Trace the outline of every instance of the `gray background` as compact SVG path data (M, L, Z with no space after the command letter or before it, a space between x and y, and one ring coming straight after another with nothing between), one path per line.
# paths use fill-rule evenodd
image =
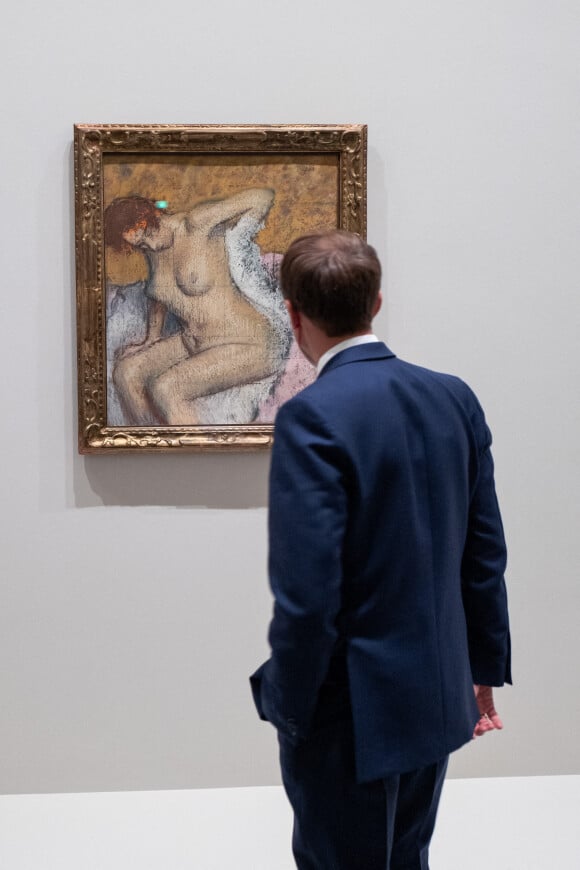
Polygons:
M103 0L93 7L66 0L46 5L25 0L4 9L0 40L3 88L2 173L2 568L0 610L0 791L8 793L255 785L278 783L275 735L253 715L246 676L266 655L265 633L271 605L264 568L268 455L76 456L72 123L364 122L369 124L369 238L384 259L386 301L375 328L401 357L465 377L481 397L494 433L498 485L510 547L509 579L517 687L498 693L507 729L461 751L452 764L452 776L578 773L578 398L580 117L578 111L580 9L576 0L378 1L163 3Z

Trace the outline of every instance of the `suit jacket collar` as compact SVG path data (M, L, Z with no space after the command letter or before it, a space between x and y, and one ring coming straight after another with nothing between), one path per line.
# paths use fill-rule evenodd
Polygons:
M318 377L322 377L330 371L342 365L364 361L390 358L394 358L395 354L381 341L367 343L348 348L340 352L331 358L321 371Z

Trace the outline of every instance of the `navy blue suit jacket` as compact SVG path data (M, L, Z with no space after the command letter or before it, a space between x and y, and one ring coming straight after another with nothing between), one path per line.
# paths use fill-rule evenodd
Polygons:
M250 678L258 712L294 744L309 736L343 662L354 726L357 775L361 782L428 765L470 740L478 715L472 683L498 686L510 681L510 644L504 576L506 550L494 484L490 433L475 395L461 380L400 361L382 342L348 348L331 359L316 381L284 405L277 414L270 478L269 575L275 602L270 632L271 658Z

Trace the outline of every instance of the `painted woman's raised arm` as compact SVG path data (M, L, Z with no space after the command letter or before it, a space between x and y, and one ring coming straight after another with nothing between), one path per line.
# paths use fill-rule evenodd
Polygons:
M208 201L197 204L188 214L186 219L188 224L193 228L203 228L210 231L218 226L230 222L233 226L243 215L251 215L259 224L265 219L273 203L274 197L274 190L266 188L249 188L222 200Z

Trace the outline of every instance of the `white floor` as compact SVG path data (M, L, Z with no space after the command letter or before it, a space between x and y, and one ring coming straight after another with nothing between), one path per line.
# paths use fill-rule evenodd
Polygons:
M276 787L179 791L45 795L0 796L0 869L5 870L197 870L295 870L290 853L291 816L282 790ZM431 870L580 870L580 776L495 779L451 780L446 783L431 853Z

